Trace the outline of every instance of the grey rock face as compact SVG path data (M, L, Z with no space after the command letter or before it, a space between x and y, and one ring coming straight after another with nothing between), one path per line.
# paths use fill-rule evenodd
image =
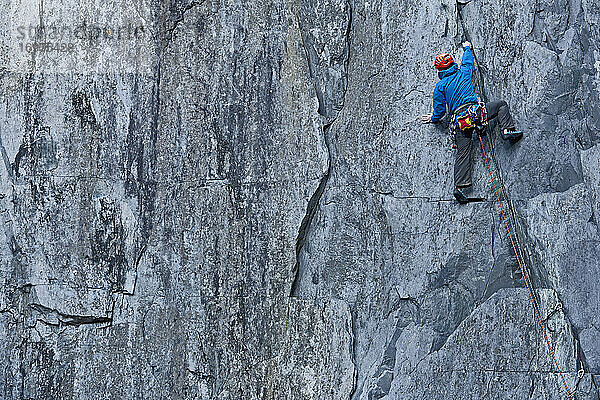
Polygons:
M564 399L568 388L580 399L599 399L600 359L600 230L600 9L595 1L409 2L329 0L171 1L120 5L64 0L55 4L3 2L11 11L2 16L0 135L0 201L3 227L0 231L0 399L480 399ZM501 140L497 126L482 140L503 202L498 205L478 140L473 145L475 194L484 200L461 207L451 198L453 154L445 126L420 125L419 116L429 111L436 74L431 65L434 55L446 50L460 58L462 40L472 41L476 57L475 89L483 100L506 99L525 137L514 146ZM74 53L58 57L41 49L42 37L27 38L39 46L19 54L14 28L25 21L50 26L65 20L123 24L130 19L144 28L132 53L129 42L82 46ZM534 296L552 353L531 305L530 292ZM507 235L502 211L514 236Z

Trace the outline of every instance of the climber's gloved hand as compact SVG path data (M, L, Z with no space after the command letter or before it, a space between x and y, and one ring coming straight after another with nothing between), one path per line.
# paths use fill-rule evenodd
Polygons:
M433 114L431 113L429 114L423 115L421 118L421 120L423 124L429 123L433 122L431 120L431 118Z
M466 41L462 43L462 46L463 48L468 47L472 47L471 43L468 41Z

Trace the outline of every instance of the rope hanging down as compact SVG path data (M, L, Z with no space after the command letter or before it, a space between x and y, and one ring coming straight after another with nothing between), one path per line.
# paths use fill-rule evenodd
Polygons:
M541 318L538 306L535 299L531 284L528 279L523 264L519 255L521 252L517 250L513 236L509 227L502 203L495 183L481 136L478 133L478 136L484 158L492 183L497 200L500 207L502 217L510 239L511 244L524 280L526 286L528 290L529 296L537 319L543 334L545 341L564 385L566 391L569 398L574 398L575 394L575 390L571 391L566 381L563 373L559 365L547 334L546 329Z
M531 302L534 309L534 313L542 331L546 343L563 383L565 389L569 398L574 398L576 390L571 391L560 368L553 349L551 345L536 302L533 291L530 278L527 269L523 267L525 256L518 244L519 237L513 238L503 206L488 160L485 150L482 138L478 135L484 158L500 208L502 217L510 239L511 244L517 260L524 281L526 285ZM471 41L469 33L464 22L461 10L461 4L457 1L456 5L459 18L466 40ZM478 80L480 87L483 100L487 103L483 77L479 68L477 69L479 75ZM505 197L509 208L512 212L514 218L515 212L509 200L503 191L503 197ZM517 230L517 220L511 220L516 232ZM502 187L506 190L501 174L499 178ZM492 154L493 161L497 169L499 169L496 161ZM478 66L479 63L473 50L474 59ZM493 146L492 142L490 137L490 146Z

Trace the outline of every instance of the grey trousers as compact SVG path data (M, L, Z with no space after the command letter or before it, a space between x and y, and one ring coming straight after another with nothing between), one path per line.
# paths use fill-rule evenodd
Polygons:
M472 158L471 154L473 130L469 130L465 131L457 130L455 134L456 148L454 171L454 179L456 188L466 188L472 185L471 175L472 171ZM502 130L515 127L513 119L510 113L509 107L504 100L485 103L488 115L488 121L496 118Z
M488 121L497 118L497 122L499 123L501 129L511 129L515 127L514 121L511 115L509 108L507 104L503 99L499 101L494 101L486 103L486 107L488 115Z
M454 170L454 176L455 186L458 188L463 188L470 187L472 184L471 178L472 162L471 156L472 138L473 130L464 131L458 130L455 134L456 148Z

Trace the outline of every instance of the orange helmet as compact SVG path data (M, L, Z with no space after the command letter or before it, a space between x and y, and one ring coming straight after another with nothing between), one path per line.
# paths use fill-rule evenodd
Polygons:
M451 55L447 53L443 53L436 56L434 63L434 67L438 70L442 70L446 69L455 63Z

